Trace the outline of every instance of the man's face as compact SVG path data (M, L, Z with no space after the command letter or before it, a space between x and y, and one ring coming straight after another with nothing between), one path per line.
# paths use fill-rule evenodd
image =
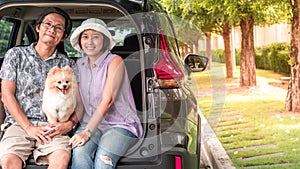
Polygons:
M65 25L65 18L62 16L58 14L54 13L49 13L51 14L46 15L43 21L40 25L37 25L36 29L39 34L39 42L45 43L46 44L50 46L55 46L61 41L65 39L64 33Z

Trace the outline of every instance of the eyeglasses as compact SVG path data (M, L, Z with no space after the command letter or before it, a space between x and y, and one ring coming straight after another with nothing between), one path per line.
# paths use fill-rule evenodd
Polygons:
M40 24L46 29L51 29L53 27L56 32L61 33L65 31L63 30L65 30L63 26L59 25L54 25L50 22L49 21L45 21Z

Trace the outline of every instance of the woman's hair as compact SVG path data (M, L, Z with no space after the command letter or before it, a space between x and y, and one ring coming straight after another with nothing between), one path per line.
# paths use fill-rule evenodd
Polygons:
M103 37L103 45L101 51L105 51L105 50L109 49L110 45L110 41L109 38L102 33L101 33ZM84 32L81 32L79 36L79 45L82 50L82 48L81 40L82 34Z
M49 14L54 13L58 14L64 17L65 19L65 29L64 34L68 36L70 34L72 27L72 22L70 17L66 12L61 9L57 7L48 7L43 10L39 16L36 21L36 25L40 25L43 21L46 15L47 16Z

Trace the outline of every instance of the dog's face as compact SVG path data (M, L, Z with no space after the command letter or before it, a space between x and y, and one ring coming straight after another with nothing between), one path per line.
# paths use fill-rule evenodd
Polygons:
M48 87L51 92L60 93L64 95L66 95L70 92L74 92L72 90L74 84L75 78L72 72L72 69L68 66L66 66L61 69L57 67L53 67L49 72L47 76L47 80L46 82Z

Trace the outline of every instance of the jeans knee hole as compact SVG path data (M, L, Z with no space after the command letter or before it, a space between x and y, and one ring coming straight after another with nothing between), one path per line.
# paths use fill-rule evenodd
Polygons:
M111 158L107 156L101 155L100 158L105 164L113 166L112 159Z

